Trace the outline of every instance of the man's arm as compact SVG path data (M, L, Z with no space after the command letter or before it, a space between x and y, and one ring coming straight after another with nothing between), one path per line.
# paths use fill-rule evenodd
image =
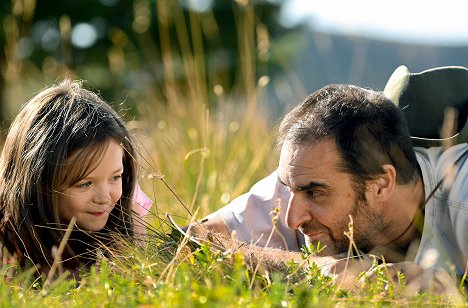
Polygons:
M345 289L349 289L354 286L359 275L372 267L372 260L369 256L365 255L359 258L355 257L348 257L344 255L336 256L325 256L321 257L315 256L304 257L301 253L292 251L267 247L263 247L243 242L237 241L235 231L230 234L221 217L219 216L201 224L192 225L189 229L190 234L203 241L208 240L216 250L229 251L233 253L240 253L244 258L246 264L250 270L261 273L270 272L278 272L284 275L296 274L300 277L304 278L308 268L314 263L320 270L322 274L333 278L335 282ZM293 263L298 271L293 273Z
M260 273L271 272L278 272L284 275L293 275L291 265L294 264L300 269L297 273L299 278L306 278L307 269L311 267L314 262L322 274L331 277L337 286L346 290L355 291L367 283L373 283L378 276L379 271L388 277L388 284L396 285L403 295L413 296L417 293L427 292L453 298L459 297L456 281L446 271L424 268L413 262L383 263L378 266L375 255L364 255L357 257L350 257L345 255L331 256L310 256L305 259L301 253L279 249L258 246L236 241L235 234L229 234L228 230L220 217L218 217L199 225L192 226L190 233L200 238L211 241L217 249L241 254L250 270ZM406 284L404 288L399 287L402 275Z

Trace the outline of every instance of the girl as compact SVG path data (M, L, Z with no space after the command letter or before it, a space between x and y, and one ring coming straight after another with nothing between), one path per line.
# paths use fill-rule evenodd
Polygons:
M132 216L132 198L136 189L137 171L136 152L130 135L117 113L106 103L94 93L81 87L80 83L66 80L59 84L43 90L25 105L12 124L5 143L0 160L0 239L10 254L16 254L22 266L28 259L43 272L50 268L54 260L53 247L58 247L72 218L76 219L76 223L61 257L64 267L72 271L95 262L97 247L112 247L111 231L130 238L134 235L134 220ZM141 196L135 198L142 201Z

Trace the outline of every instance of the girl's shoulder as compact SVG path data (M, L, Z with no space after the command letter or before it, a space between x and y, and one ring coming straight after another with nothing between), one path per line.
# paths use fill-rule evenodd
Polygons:
M15 234L11 230L7 230L6 235L3 240L0 240L0 259L2 262L2 264L11 264L16 263L23 264L24 259L24 255L17 242ZM6 243L4 243L4 240L8 240L8 248Z
M8 249L3 244L3 242L0 242L0 259L3 265L20 264L22 253L20 257L15 253L12 255Z
M152 202L147 196L141 189L139 185L137 183L135 190L132 200L132 209L138 216L142 218L146 216L149 210L152 205Z

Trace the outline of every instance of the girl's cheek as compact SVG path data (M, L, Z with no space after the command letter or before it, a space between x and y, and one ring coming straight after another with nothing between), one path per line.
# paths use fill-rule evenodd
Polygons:
M122 194L122 185L123 184L119 183L116 188L113 193L114 201L116 202L121 198Z

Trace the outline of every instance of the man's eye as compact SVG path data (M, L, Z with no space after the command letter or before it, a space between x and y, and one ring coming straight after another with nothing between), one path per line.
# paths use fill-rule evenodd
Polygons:
M88 182L80 183L76 185L75 186L79 188L86 188L90 186L91 186L92 183L90 181Z
M310 191L307 191L307 195L311 197L317 197L323 194L320 193L320 192L312 190L308 190Z

